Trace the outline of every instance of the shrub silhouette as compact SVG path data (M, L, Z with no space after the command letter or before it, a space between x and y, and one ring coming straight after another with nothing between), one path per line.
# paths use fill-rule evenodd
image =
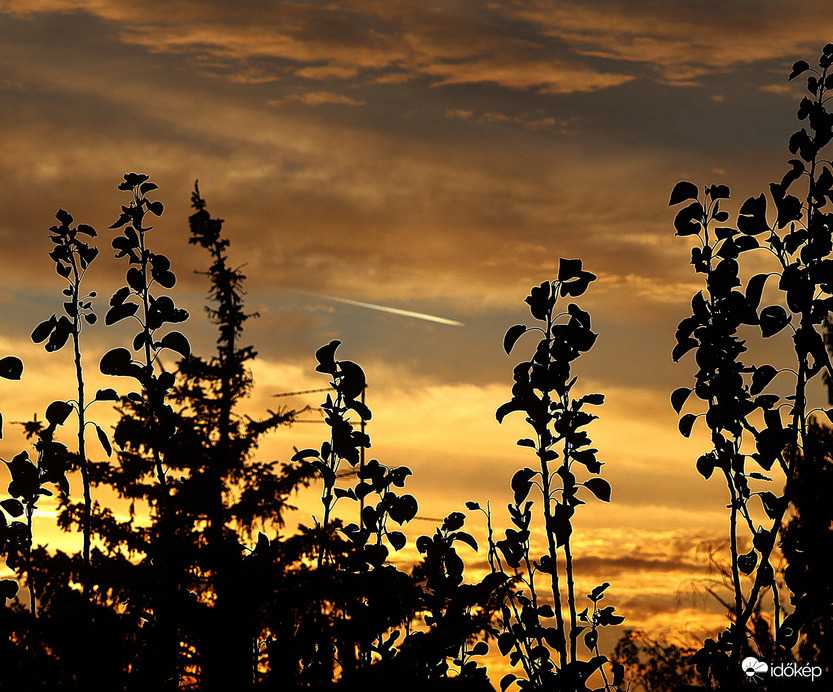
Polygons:
M496 410L499 423L510 413L523 411L535 437L518 439L517 445L534 449L538 467L519 469L511 480L515 501L507 506L515 529L506 529L504 539L495 542L490 538L490 564L494 572L506 575L510 568L521 590L510 590L502 609L502 631L497 641L502 654L510 654L511 665L521 664L525 678L510 672L500 681L503 691L516 682L520 689L561 690L587 689L588 678L599 670L606 690L616 689L622 680L623 667L614 662L605 670L608 659L598 651L598 628L620 624L625 618L614 614L614 606L599 607L609 582L596 586L587 597L590 605L578 612L572 553L572 519L577 507L585 503L579 494L610 502L611 485L598 475L602 466L584 428L598 417L583 409L604 403L602 394L587 394L574 399L571 392L578 378L571 375L571 363L594 345L597 336L591 329L590 315L571 301L564 310L558 303L560 298L582 296L596 276L582 268L581 259L560 259L557 279L533 288L526 300L532 316L543 326L514 325L505 333L504 351L510 355L517 341L529 331L543 334L531 359L515 366L511 400ZM548 549L542 557L534 557L531 546L533 501L527 499L534 485L541 492L541 516ZM579 636L583 633L582 643L592 656L588 661L578 655ZM576 474L582 467L591 476L581 482ZM570 619L565 623L562 611L565 599ZM538 579L550 582L545 592L538 585ZM543 620L554 618L555 626L544 626ZM561 586L561 558L566 586Z
M677 388L670 399L678 414L692 392L707 405L705 413L684 413L678 425L683 436L689 436L696 419L702 416L711 435L712 449L697 460L697 471L707 479L717 472L728 486L730 518L730 571L733 591L729 626L716 640L708 639L694 658L701 672L727 688L741 684L741 658L764 653L749 647L756 639L750 626L766 592L772 594L773 657L787 658L816 606L804 595L798 570L788 568L784 576L792 595L789 606L780 600L772 557L791 502L795 508L798 479L823 462L807 399L807 385L820 374L833 371L823 336L823 327L833 303L830 214L823 210L833 198L833 172L820 153L833 137L833 119L825 108L826 94L833 85L833 43L826 46L815 70L806 61L796 61L789 79L811 72L797 116L810 124L790 137L790 170L768 189L775 213L768 216L766 195L748 198L741 206L735 227L726 226L730 215L719 206L731 193L726 185L711 185L701 193L693 183L679 182L671 193L670 205L688 204L677 213L674 223L677 235L697 237L699 244L692 249L691 264L706 279L706 289L693 296L692 315L678 325L674 361L694 349L698 370L693 388ZM749 365L740 359L747 350L747 326L756 328L766 340L789 328L795 356L795 366L778 368L771 364ZM740 291L740 255L761 249L772 258L772 271L754 275ZM784 398L771 391L774 379L784 372L795 378L791 395ZM785 489L780 495L765 489L777 472ZM807 183L802 199L788 192L797 183ZM786 555L795 557L788 531L783 540ZM779 301L760 308L764 296L768 304L776 288Z
M340 342L335 340L317 350L317 371L330 375L332 391L321 406L331 436L318 448L299 450L292 459L312 465L322 480L323 519L305 532L313 541L311 556L316 568L304 574L305 608L291 624L292 638L274 635L270 641L271 655L285 657L286 650L295 649L297 660L281 667L285 679L290 666L298 686L321 687L337 677L340 687L351 689L446 689L442 685L486 684L485 668L478 667L475 657L489 652L485 641L472 642L480 633L494 633L490 618L494 612L493 593L506 580L500 575L487 575L478 585L463 584L464 563L455 550L455 541L477 549L475 538L461 530L466 516L453 511L432 536L420 536L415 545L426 559L407 575L388 562L389 555L406 547L406 534L392 526L407 524L417 515L418 503L412 495L399 492L412 472L406 467L386 467L374 459L362 463L362 450L372 446L368 434L355 428L349 414L359 415L359 421L369 421L372 414L361 398L367 382L362 367L351 361L335 359ZM361 503L360 524L331 519L335 504L343 499ZM356 484L348 489L336 485L343 463L355 469ZM452 666L457 666L456 677L448 676Z

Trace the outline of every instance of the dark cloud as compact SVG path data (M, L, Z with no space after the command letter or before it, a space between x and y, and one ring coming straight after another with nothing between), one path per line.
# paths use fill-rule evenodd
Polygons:
M589 556L575 557L574 564L576 570L584 573L608 575L614 577L623 574L654 572L668 573L673 572L683 572L688 573L702 569L702 565L695 561L682 558L652 558L625 556L619 557Z

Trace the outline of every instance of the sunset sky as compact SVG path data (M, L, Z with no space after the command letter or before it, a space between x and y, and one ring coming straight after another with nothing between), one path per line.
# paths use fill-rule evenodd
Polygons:
M496 527L505 528L510 475L534 459L513 443L524 434L521 415L498 426L493 411L510 396L513 365L532 351L532 336L509 359L500 346L507 327L531 320L523 301L531 286L555 277L559 257L578 258L599 277L579 303L591 313L598 345L575 364L579 390L608 396L589 432L614 491L611 505L580 507L576 551L580 589L610 580L609 600L628 621L656 633L700 637L724 619L712 600L691 598L697 582L707 577L706 541L717 545L728 532L723 488L698 476L693 463L708 443L702 436L680 437L669 392L690 383L693 365L671 361L675 329L699 284L689 263L689 243L674 236L668 193L679 179L730 185L736 206L784 173L801 85L785 81L794 60L815 58L831 38L829 3L737 0L671 2L516 0L357 0L353 2L37 0L0 0L0 182L2 352L21 356L27 366L22 382L1 384L6 434L0 452L8 460L23 444L10 421L26 420L54 399L74 396L70 349L49 356L28 340L34 325L60 309L62 281L53 272L47 231L59 207L98 229L102 252L85 279L101 316L126 267L110 250L111 225L128 197L115 189L126 171L149 173L166 208L148 242L171 258L179 280L173 295L193 314L185 329L197 353L210 354L215 337L202 312L207 255L187 243L190 192L197 178L211 214L225 219L232 263L246 266L249 309L261 313L245 333L258 352L252 415L268 406L317 404L315 397L274 400L272 394L326 386L327 379L313 373L315 348L335 338L343 341L338 356L360 362L368 376L373 455L387 465L407 464L422 517L443 517L470 499L495 507ZM324 425L300 424L264 443L263 455L280 459L323 438ZM126 331L100 325L83 332L89 373L107 347L124 344ZM78 550L79 539L56 533L46 507L36 541ZM370 309L358 302L440 317L452 324ZM774 357L789 361L789 338L767 346ZM303 498L297 521L309 521L314 499ZM434 531L431 522L416 521L409 535ZM100 377L94 382L126 391L130 384ZM468 525L482 540L484 522L474 514ZM483 568L483 547L469 565Z

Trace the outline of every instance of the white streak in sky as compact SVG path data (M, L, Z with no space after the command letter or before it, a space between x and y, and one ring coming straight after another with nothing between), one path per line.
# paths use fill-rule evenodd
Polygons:
M464 323L440 317L417 312L384 306L342 298L316 293L310 293L310 295L315 295L330 300L342 303L397 315L419 319L446 325L463 327Z

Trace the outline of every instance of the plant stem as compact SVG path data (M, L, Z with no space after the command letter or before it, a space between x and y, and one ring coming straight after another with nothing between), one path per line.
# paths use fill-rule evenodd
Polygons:
M27 523L29 534L29 542L27 551L29 560L28 571L28 586L30 594L30 611L34 618L38 618L37 611L37 605L36 588L34 570L31 563L31 555L32 551L33 535L32 531L33 523L34 502L26 504Z
M81 323L79 294L80 280L74 254L72 264L74 279L72 286L72 301L75 313L72 333L77 390L78 438L78 451L83 488L84 500L84 506L82 523L83 539L83 556L82 585L85 601L89 599L91 558L91 493L89 472L85 441L85 386L83 374L80 345L80 335Z

